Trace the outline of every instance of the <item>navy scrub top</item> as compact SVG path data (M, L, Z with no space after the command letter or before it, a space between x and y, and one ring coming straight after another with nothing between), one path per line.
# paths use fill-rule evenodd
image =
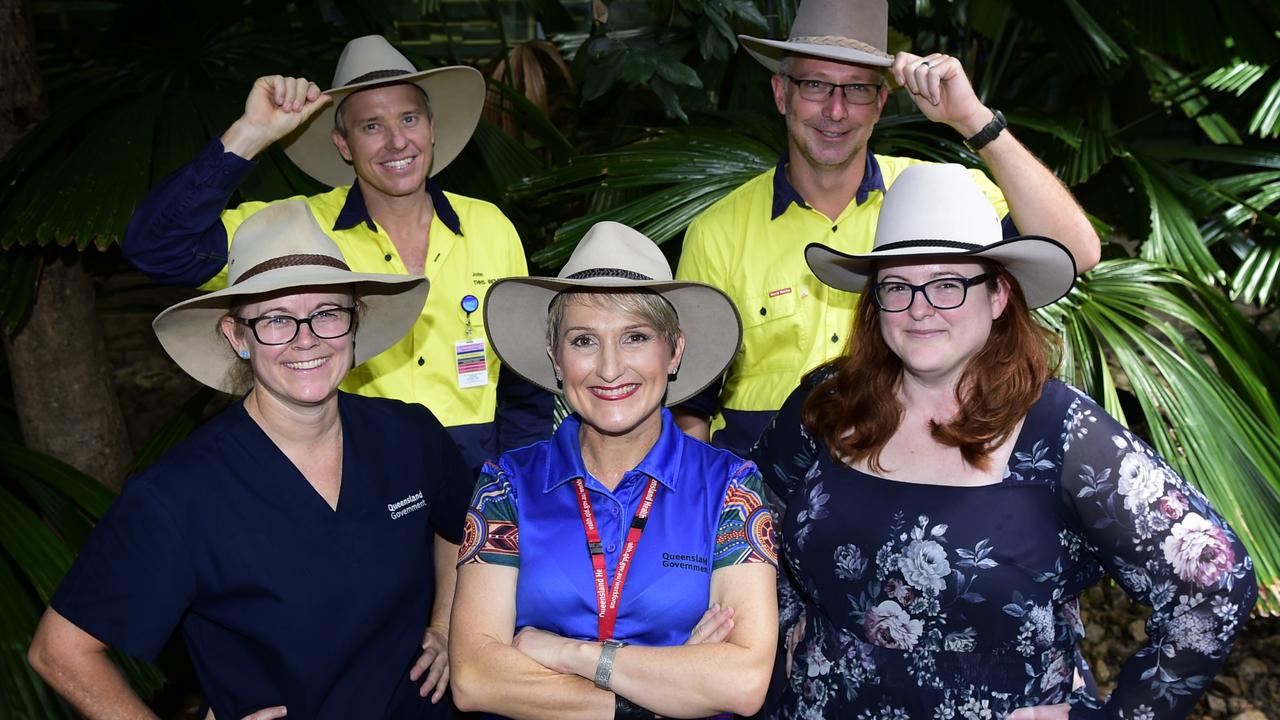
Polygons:
M218 718L238 718L268 706L286 705L291 718L448 717L449 701L433 707L407 676L419 653L434 594L432 534L460 543L471 482L454 442L430 412L418 404L338 393L344 441L342 484L335 512L250 417L241 402L224 411L130 482L88 540L50 604L58 613L103 642L136 657L152 660L179 624L207 699Z

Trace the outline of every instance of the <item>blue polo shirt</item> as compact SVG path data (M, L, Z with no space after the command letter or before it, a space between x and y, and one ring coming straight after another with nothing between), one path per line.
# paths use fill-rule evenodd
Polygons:
M74 624L108 645L140 658L152 659L179 625L207 700L219 718L239 718L268 706L285 705L291 718L405 718L450 717L449 700L432 707L407 676L419 653L434 594L432 534L459 543L471 484L459 452L439 422L423 406L340 393L338 398L343 434L342 484L335 512L237 402L129 482L87 542L51 602L52 607Z
M610 584L632 519L651 477L658 481L659 489L624 586L614 635L618 639L645 646L672 646L684 643L709 604L711 574L716 569L746 562L776 562L772 519L763 499L761 477L753 463L690 438L679 430L668 411L663 408L661 436L645 458L611 492L585 470L579 446L579 418L569 415L550 440L506 453L495 463L487 463L476 485L459 562L494 563L517 567L516 628L531 626L581 640L597 640L597 601L591 561L572 480L583 477L599 526Z

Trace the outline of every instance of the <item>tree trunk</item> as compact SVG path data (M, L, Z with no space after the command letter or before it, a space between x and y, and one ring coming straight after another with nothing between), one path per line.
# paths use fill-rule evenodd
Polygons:
M4 342L20 425L27 447L58 458L117 490L122 484L131 453L123 414L113 388L92 281L78 255L69 250L64 258L51 255L43 270L30 318L12 335L5 333ZM40 73L35 54L34 32L25 0L0 0L0 75L0 156L4 155L44 115Z

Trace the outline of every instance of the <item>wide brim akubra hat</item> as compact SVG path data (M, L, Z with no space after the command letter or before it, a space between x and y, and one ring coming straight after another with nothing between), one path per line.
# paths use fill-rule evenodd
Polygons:
M429 286L426 277L352 272L334 241L321 229L304 200L276 202L250 216L237 229L227 257L228 287L179 303L161 312L153 322L153 329L167 353L189 375L206 385L230 394L242 391L231 383L232 368L240 362L217 326L237 299L287 290L328 286L347 286L364 307L354 329L354 362L358 365L394 345L410 331L425 304Z
M742 35L738 36L744 48L757 60L774 73L780 72L781 61L785 54L804 55L843 62L882 67L889 67L894 59L887 51L888 21L888 0L804 0L800 4L786 41L765 39Z
M809 267L822 282L838 289L861 293L873 281L876 266L890 260L957 262L982 259L999 263L1018 281L1029 309L1048 305L1067 295L1076 278L1076 266L1070 251L1055 239L1027 234L1004 239L999 217L966 168L955 164L919 164L906 168L886 191L880 214L872 252L852 256L819 243L809 243L804 252Z
M331 137L336 109L352 93L377 86L398 83L412 83L427 93L434 125L434 142L430 175L436 175L460 154L474 132L484 107L486 87L483 75L470 66L452 66L420 71L381 35L370 35L350 40L339 57L331 89L325 91L333 100L281 141L284 149L292 162L314 179L333 187L351 184L356 176L354 170L337 151Z
M592 225L556 278L523 277L503 279L489 288L484 306L486 329L494 350L508 368L536 385L553 392L561 392L547 350L546 334L549 305L559 293L569 290L649 290L663 296L675 309L685 338L684 354L676 376L668 382L665 405L674 405L693 396L714 382L730 365L742 339L742 326L734 304L722 291L702 283L673 280L669 263L652 239L621 223L605 221Z

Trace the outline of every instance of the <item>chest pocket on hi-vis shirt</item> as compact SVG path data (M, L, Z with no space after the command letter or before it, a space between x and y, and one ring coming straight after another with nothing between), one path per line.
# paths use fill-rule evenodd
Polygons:
M795 358L787 350L799 351L803 346L803 330L799 313L803 289L801 283L791 277L768 281L760 293L750 298L742 309L742 319L744 327L744 350L749 362L748 371L770 370L771 366L788 367L794 364Z

